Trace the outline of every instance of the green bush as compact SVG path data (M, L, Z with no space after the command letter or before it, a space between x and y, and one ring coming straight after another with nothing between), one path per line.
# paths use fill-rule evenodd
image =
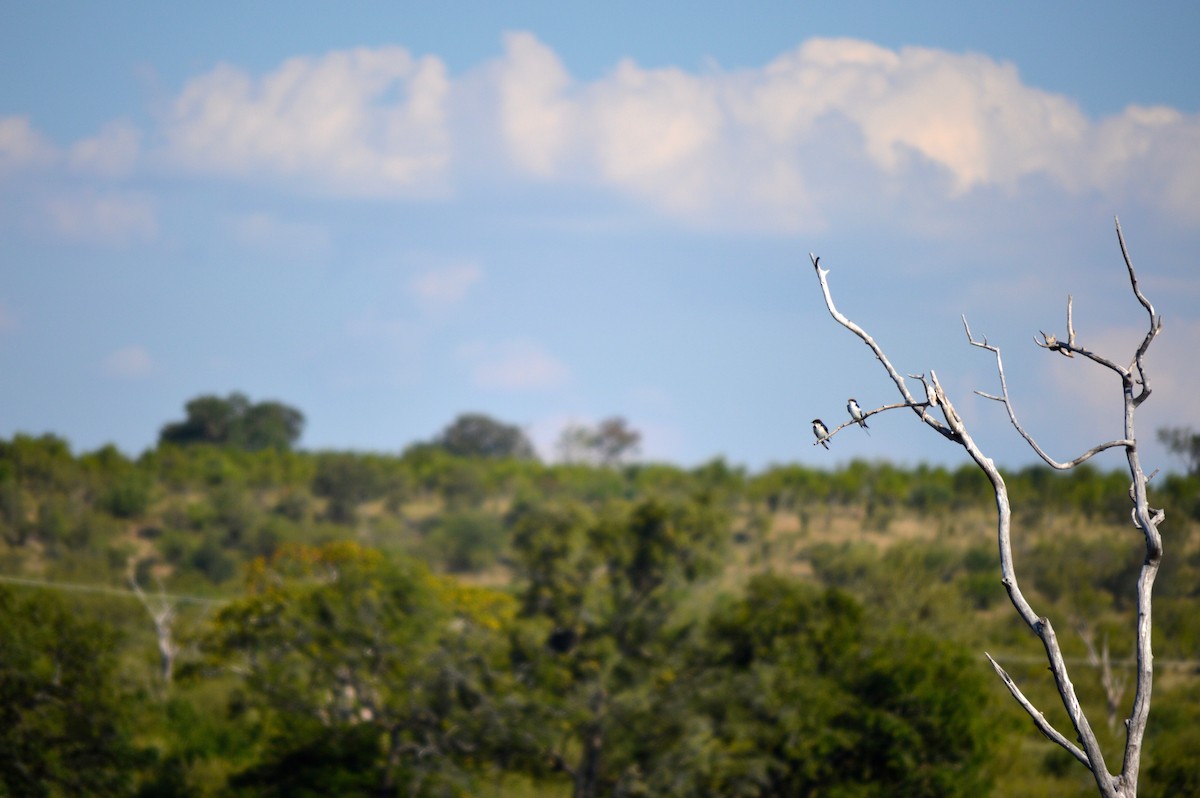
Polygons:
M149 476L139 471L130 471L113 479L105 490L99 503L100 507L118 518L129 519L143 517L151 504L153 493L153 483Z

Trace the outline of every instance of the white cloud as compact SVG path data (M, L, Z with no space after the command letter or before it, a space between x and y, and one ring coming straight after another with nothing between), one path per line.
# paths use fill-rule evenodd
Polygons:
M105 125L95 137L78 141L71 146L69 155L70 163L74 168L106 177L121 177L130 173L137 161L140 151L141 133L135 126L125 120L115 120Z
M0 117L0 174L23 168L40 167L51 163L58 157L55 148L34 129L28 117L24 116Z
M499 100L501 129L516 162L535 175L550 176L555 172L568 152L571 137L577 134L574 105L563 96L572 80L555 53L528 32L517 32L505 34L506 58L492 74Z
M229 222L234 238L242 244L267 254L294 259L305 259L324 256L332 248L329 231L320 225L284 220L270 213L258 212L240 215Z
M157 163L197 173L249 180L272 178L315 193L360 197L443 197L454 182L478 185L497 175L565 186L591 186L625 194L672 218L711 228L797 232L848 220L901 225L948 218L955 207L969 213L967 198L982 198L989 205L1046 190L1127 209L1131 202L1168 212L1189 225L1200 223L1200 116L1169 108L1133 106L1103 119L1090 118L1072 98L1025 84L1014 65L983 55L914 47L893 49L849 38L812 38L758 68L649 69L626 58L593 81L573 78L556 52L529 32L506 33L502 56L456 78L436 56L417 57L401 47L356 48L291 59L263 74L223 64L189 81L169 105L155 134ZM106 178L129 174L143 157L138 129L116 120L68 149L68 164ZM0 171L54 164L61 156L23 117L0 118Z
M135 193L82 190L53 196L43 201L41 209L45 223L55 235L74 242L113 245L122 245L133 241L152 239L157 233L157 217L154 204L147 196Z
M443 62L433 57L415 58L400 46L333 51L319 58L295 57L259 79L227 64L189 82L175 101L165 123L168 158L187 169L237 176L269 175L295 179L322 191L355 196L428 195L442 190L442 175L450 160L450 143L443 115L449 84Z
M1163 208L1186 222L1195 223L1200 219L1200 115L1188 115L1166 107L1129 106L1122 114L1103 120L1093 132L1091 167L1095 186L1110 196L1132 196Z
M439 307L454 304L462 300L468 292L483 276L483 272L477 263L470 262L450 264L424 272L413 279L410 284L410 292L426 306Z
M602 179L651 197L671 211L687 213L701 209L710 202L720 181L719 165L732 154L724 146L726 116L721 106L718 85L707 78L690 75L675 69L645 70L628 60L621 62L609 79L591 86L586 98L597 168Z
M569 372L567 366L551 355L536 341L526 338L520 338L496 342L475 341L459 348L458 357L468 365L473 382L479 387L487 389L509 391L540 390L560 386L568 380Z
M534 177L600 184L632 193L670 215L727 226L813 229L827 216L885 209L879 197L937 196L946 204L980 188L1019 192L1027 179L1035 176L1069 193L1098 191L1119 200L1132 193L1195 222L1200 220L1200 117L1164 108L1132 108L1099 122L1088 118L1072 99L1024 84L1014 66L983 55L910 47L894 50L854 39L811 39L759 69L691 73L676 69L647 69L625 59L608 75L584 84L569 77L554 52L529 34L509 34L504 56L489 68L499 100L500 126L514 163Z
M117 350L104 359L102 366L104 373L111 377L126 378L138 378L144 376L150 372L153 366L151 356L145 347L140 345L134 345Z
M841 39L813 39L767 67L761 86L770 88L771 105L758 104L760 117L769 118L790 107L804 109L792 122L792 130L799 133L821 114L836 113L851 121L861 132L866 153L877 166L891 175L902 171L914 156L945 169L956 193L981 185L1010 185L1024 175L1039 172L1060 173L1086 128L1086 119L1073 101L1022 84L1014 66L977 54L960 54L915 47L894 51L864 42Z

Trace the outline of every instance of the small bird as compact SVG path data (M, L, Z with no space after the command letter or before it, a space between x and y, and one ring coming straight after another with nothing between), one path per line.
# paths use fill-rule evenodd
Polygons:
M928 404L930 408L937 407L939 403L935 392L931 387L929 383L922 379Z
M857 422L864 430L868 430L869 428L865 421L862 411L854 398L849 398L847 408L853 420Z
M828 429L820 419L814 419L812 423L812 428L814 433L818 440L824 448L829 449L828 443L824 439L828 437L829 433Z

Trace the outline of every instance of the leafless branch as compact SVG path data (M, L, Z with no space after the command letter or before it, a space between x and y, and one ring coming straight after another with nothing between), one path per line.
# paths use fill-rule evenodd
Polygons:
M1146 310L1149 316L1149 329L1142 343L1137 350L1129 371L1137 371L1137 381L1142 389L1133 400L1134 406L1138 406L1149 397L1151 390L1143 366L1143 359L1152 341L1162 329L1162 317L1155 314L1153 306L1140 290L1135 270L1132 263L1118 218L1115 223L1119 244L1129 275L1133 292L1138 301Z
M1003 395L998 396L979 391L974 392L981 397L1000 402L1005 406L1013 426L1042 460L1057 470L1068 470L1086 461L1100 452L1115 447L1131 445L1132 441L1126 440L1116 440L1096 445L1070 462L1060 463L1049 456L1019 422L1008 389L999 347L988 343L986 337L981 341L974 339L965 315L962 318L966 334L971 345L988 350L994 354ZM1045 347L1070 356L1071 352L1055 345ZM1071 340L1075 339L1073 328L1069 334ZM1053 342L1053 335L1048 339Z
M906 402L901 402L882 406L869 411L864 411L862 415L864 420L873 415L889 410L910 407L928 407L928 402L919 402L914 404L910 404ZM841 430L848 427L858 426L858 420L852 419L841 424L829 431L828 435L822 437L815 440L813 444L814 446L830 440Z
M1146 488L1147 478L1141 468L1133 412L1151 394L1143 357L1163 324L1137 285L1137 279L1118 220L1117 233L1134 294L1149 316L1149 328L1128 369L1077 344L1073 318L1073 297L1067 297L1067 340L1042 331L1038 346L1071 357L1079 355L1121 376L1124 400L1124 437L1096 445L1070 462L1060 463L1049 457L1019 423L1008 390L999 348L973 336L964 316L963 321L969 344L993 352L1001 385L1001 396L976 391L981 396L1004 404L1015 429L1047 464L1058 470L1069 470L1108 448L1124 448L1130 469L1133 523L1143 532L1147 552L1137 584L1136 683L1133 707L1129 718L1121 774L1110 775L1094 732L1080 704L1052 624L1034 611L1020 589L1013 561L1011 537L1011 508L1006 485L995 463L979 449L934 372L912 377L923 382L928 401L917 402L878 344L863 329L840 313L833 303L827 280L828 271L819 267L819 259L809 254L832 318L859 337L881 361L905 401L895 407L912 407L924 423L963 448L992 484L997 508L997 532L1002 582L1017 613L1042 642L1062 704L1074 728L1079 746L1057 731L994 660L988 657L999 676L1041 731L1091 770L1100 794L1106 798L1132 798L1136 796L1142 743L1148 716L1152 686L1151 593L1163 550L1158 528L1165 512L1148 506ZM944 425L929 414L929 408L940 407L945 420ZM1110 696L1118 691L1115 679L1105 683ZM843 423L835 432L856 422ZM1107 661L1107 645L1101 662Z
M1038 710L1026 697L1012 678L996 661L991 655L985 652L987 658L995 671L1018 703L1023 707L1033 720L1038 729L1048 738L1061 746L1087 767L1091 767L1086 754L1074 744L1068 740L1047 721L1043 713Z
M1085 645L1089 663L1100 671L1101 684L1105 692L1107 711L1107 722L1110 730L1115 729L1121 700L1127 685L1126 680L1114 672L1111 664L1107 633L1103 638L1099 653L1094 645L1094 634L1086 621L1080 620L1077 624L1077 629Z
M904 400L904 406L912 407L921 417L922 421L936 430L945 437L954 440L953 433L944 425L927 415L924 409L928 404L919 402L912 396L903 378L892 365L878 344L859 326L843 315L836 307L831 295L827 280L828 270L819 267L819 258L810 253L810 259L815 270L829 311L835 320L860 338L872 351L887 371Z

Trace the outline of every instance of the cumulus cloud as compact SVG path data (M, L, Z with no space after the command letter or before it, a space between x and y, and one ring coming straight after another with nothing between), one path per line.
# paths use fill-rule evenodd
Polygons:
M237 176L270 175L299 181L318 190L353 196L427 195L442 190L441 179L451 154L444 107L450 85L443 62L433 57L415 58L402 47L334 51L318 58L296 57L260 79L227 64L189 82L174 102L164 123L168 158L186 169Z
M910 47L894 50L854 39L812 39L758 69L691 73L672 68L650 70L624 59L607 75L585 84L569 77L554 52L528 33L507 36L504 56L491 68L500 102L501 129L514 162L533 176L588 181L633 193L672 216L797 230L820 225L826 213L857 211L883 190L899 196L933 192L949 203L979 188L1018 192L1023 181L1036 176L1069 193L1097 191L1120 198L1136 191L1195 222L1200 215L1200 117L1164 108L1132 108L1107 119L1093 121L1069 98L1024 84L1014 66L983 55ZM854 207L836 206L854 195Z
M557 387L567 380L569 373L567 366L547 352L540 343L525 337L496 342L475 341L459 348L458 356L469 368L473 382L480 388L505 391L536 390Z
M102 364L103 371L108 376L120 378L138 378L144 376L150 372L153 366L151 356L145 347L140 345L134 345L117 350L105 358Z
M626 58L598 78L583 81L572 76L557 53L530 32L506 33L501 56L455 77L437 56L416 57L401 46L365 47L289 59L262 74L225 63L187 82L168 106L153 134L155 163L204 175L259 181L265 177L318 194L389 199L438 197L459 186L475 187L495 176L562 186L590 186L631 197L669 217L712 228L804 232L849 219L934 219L974 198L1017 200L1039 190L1126 207L1134 201L1193 225L1200 222L1200 116L1169 108L1133 106L1101 119L1091 118L1073 99L1026 84L1014 65L983 55L917 47L890 48L850 38L810 38L758 68L648 68ZM107 177L127 175L144 155L139 131L128 122L116 121L64 151L71 167ZM22 116L0 118L0 172L60 162L63 157Z
M507 35L504 56L491 70L499 98L500 128L513 161L528 173L540 178L594 183L625 191L680 218L707 218L719 210L743 224L794 227L796 215L812 211L797 170L761 141L751 126L737 124L729 102L736 87L712 75L695 75L679 69L645 70L629 59L622 60L610 75L587 84L572 81L553 52L529 33Z
M506 57L489 75L497 95L501 130L516 162L535 175L552 176L559 168L571 145L571 138L578 133L574 104L564 96L571 84L571 78L553 50L525 31L505 34Z
M1128 195L1161 207L1183 221L1193 224L1200 220L1200 115L1188 115L1167 107L1130 106L1122 114L1103 120L1093 132L1091 167L1095 185L1109 195Z
M56 148L34 129L29 118L25 116L0 117L0 175L19 169L44 166L54 161L57 156Z
M103 192L87 189L57 194L44 200L41 209L44 222L53 234L67 240L82 243L113 245L123 245L134 241L152 239L157 233L157 216L153 201L143 194L126 192Z
M442 307L460 302L468 292L483 276L483 272L478 264L471 262L450 264L424 272L413 279L410 284L410 291L422 304L431 307Z

